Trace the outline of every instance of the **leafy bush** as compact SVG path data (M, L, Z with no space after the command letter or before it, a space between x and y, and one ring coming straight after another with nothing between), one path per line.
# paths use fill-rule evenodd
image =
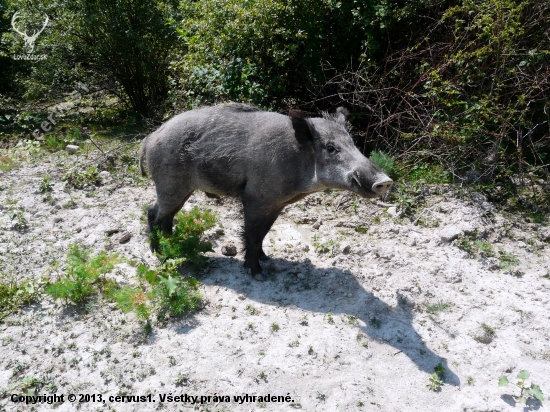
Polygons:
M75 303L82 303L99 290L105 290L107 287L112 288L112 282L108 282L103 275L111 271L119 260L118 255L108 255L104 250L94 257L90 257L92 251L78 245L72 245L67 256L66 271L66 275L60 279L46 286L44 291L55 299L61 299Z
M380 18L375 9L377 2L373 0L363 1L360 5L350 2L299 0L282 1L278 0L259 0L254 2L231 0L208 0L200 2L183 2L181 12L183 19L177 31L185 47L180 47L173 65L193 104L213 103L225 99L247 101L266 106L280 106L284 99L302 99L310 94L311 86L323 83L325 78L322 62L329 61L337 67L345 68L351 59L360 55L364 46L368 42L374 51L380 44L381 32L378 25L372 23Z
M48 58L32 64L26 62L30 69L30 75L23 79L17 79L18 83L27 92L25 98L61 97L63 92L71 92L74 82L81 81L90 89L102 90L106 89L117 96L136 112L142 115L149 113L163 103L168 95L169 76L168 71L170 51L177 42L172 24L177 18L173 8L174 3L151 0L124 0L116 1L100 0L58 1L48 0L33 6L34 14L42 17L46 14L55 17L55 24L50 23L37 42L36 53L45 54ZM8 32L5 37L10 53L21 52L21 42L17 35ZM9 5L10 16L14 11L30 9L23 0L12 0Z
M362 113L364 132L368 137L364 146L391 147L390 153L400 153L400 159L440 165L455 176L463 176L468 169L478 171L482 179L490 180L509 171L518 172L530 170L548 174L550 159L549 127L547 119L547 98L550 88L550 39L547 35L547 21L550 14L550 4L538 2L519 2L512 0L459 0L448 4L415 0L408 2L387 4L388 24L400 27L395 33L408 33L388 37L388 54L378 59L363 58L357 67L337 75L327 82L324 90L335 90L339 99L343 99Z

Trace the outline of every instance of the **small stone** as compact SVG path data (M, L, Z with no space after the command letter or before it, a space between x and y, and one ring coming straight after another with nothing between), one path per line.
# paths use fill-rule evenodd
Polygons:
M452 225L448 225L441 230L440 233L441 240L445 242L450 242L456 239L461 235L464 234L462 230L456 226Z
M342 253L347 255L348 254L350 253L351 247L350 245L345 245L342 249Z
M546 241L550 241L550 228L542 228L540 231L540 236L541 240Z
M79 146L75 145L67 145L66 148L67 153L70 154L74 154L79 150Z
M113 179L111 175L108 171L101 171L98 176L102 184L106 184L111 183Z
M496 270L500 268L500 263L498 259L494 257L490 257L486 259L486 264L488 269L491 270Z
M58 216L54 218L53 221L54 223L58 223L62 221L64 219Z
M453 283L453 284L462 282L462 276L460 272L454 270L450 270L445 273L445 281L448 283Z
M237 253L237 249L235 245L230 243L231 244L226 244L222 246L221 253L225 256L235 256Z
M124 232L121 236L119 240L119 243L122 244L128 242L132 236L130 232Z
M394 206L387 208L387 213L391 216L395 218L399 218L402 216L402 212L396 207Z
M517 244L518 247L521 248L527 248L527 244L526 243L522 241L518 241Z
M104 231L105 235L110 236L111 236L116 233L120 232L120 230L115 228L109 228L111 229L107 229Z
M312 227L315 229L319 229L322 224L322 221L321 220L317 220L313 225Z

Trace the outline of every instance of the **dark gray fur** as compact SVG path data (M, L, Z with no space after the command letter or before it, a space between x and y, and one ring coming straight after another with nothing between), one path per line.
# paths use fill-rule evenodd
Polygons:
M263 279L259 260L268 259L262 249L263 239L284 207L297 201L312 193L328 188L347 189L370 199L387 191L393 181L358 151L348 133L346 121L347 111L339 107L335 114L326 114L321 118L306 118L262 111L254 107L241 104L225 104L181 113L165 123L141 142L140 167L145 176L145 164L156 184L157 202L148 208L149 229L159 225L164 232L171 233L174 215L180 210L194 190L201 190L211 195L239 197L243 203L244 217L245 267L258 279Z

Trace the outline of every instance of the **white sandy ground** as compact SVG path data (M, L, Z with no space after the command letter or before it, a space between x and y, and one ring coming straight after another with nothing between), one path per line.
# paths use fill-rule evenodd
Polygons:
M232 243L243 249L238 234L242 224L241 206L234 200L215 201L196 192L185 207L210 208L218 213L219 224L207 233L214 245L209 268L201 278L205 308L182 320L171 320L164 326L156 326L146 340L133 314L124 314L103 300L92 300L84 310L51 301L48 297L8 318L0 327L0 389L9 389L7 398L0 399L0 411L82 410L145 411L155 410L244 411L491 411L550 411L550 278L550 245L542 240L545 227L500 214L479 196L457 198L449 187L441 187L441 195L426 187L428 210L424 216L429 228L387 214L385 208L343 192L315 194L286 209L266 238L263 249L274 258L263 266L271 280L257 283L244 273L242 252L234 258L221 255L221 246ZM114 174L114 181L91 190L66 192L60 176L75 159L60 153L0 175L0 272L4 278L38 279L63 275L66 255L70 244L81 243L97 250L108 249L138 263L158 264L148 247L143 220L143 206L155 200L154 187L149 180L145 186L132 185L132 179ZM481 232L497 251L500 247L520 258L522 278L495 268L492 259L471 258L454 245L442 241L440 232L447 224ZM74 403L22 405L9 400L23 378L32 375L43 381L41 393L102 395L104 400L116 395L150 395L154 403ZM531 399L525 407L515 402L518 388L497 386L500 375L514 376L525 368L546 396L543 403ZM122 284L136 284L135 267L125 263L109 275ZM428 380L439 361L446 369L446 382L437 393L427 388ZM10 211L22 206L30 228L24 233L11 229ZM160 402L160 395L212 396L211 401L193 406L190 402ZM53 179L55 205L44 202L38 186L46 174ZM291 402L233 402L234 396L289 396ZM482 322L496 329L496 339L487 344L476 341ZM449 302L451 310L437 314L427 313L426 304ZM332 251L317 253L313 242L334 246ZM130 241L120 245L117 240L125 230L132 234ZM122 231L109 237L104 234L109 228ZM71 198L77 203L75 208L63 208ZM361 226L369 229L363 235L354 229ZM218 238L214 233L222 227L225 234ZM280 326L277 332L270 329L274 323Z

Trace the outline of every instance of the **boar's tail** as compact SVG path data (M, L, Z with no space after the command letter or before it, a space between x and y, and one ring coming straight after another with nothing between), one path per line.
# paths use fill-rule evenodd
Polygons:
M145 137L141 144L139 158L139 166L143 177L147 177L147 172L145 167L146 157L146 143L149 136Z

